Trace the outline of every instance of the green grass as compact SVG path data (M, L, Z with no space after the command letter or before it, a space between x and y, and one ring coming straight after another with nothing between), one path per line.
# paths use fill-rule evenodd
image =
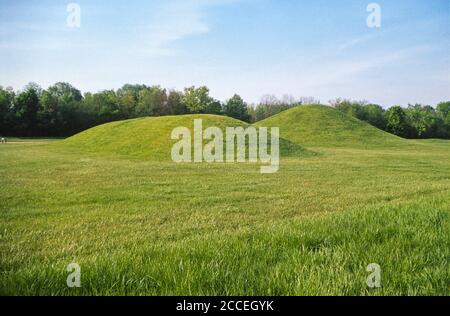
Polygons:
M320 154L283 157L277 174L260 174L258 166L251 164L174 164L164 157L148 159L137 151L128 158L126 149L108 148L118 144L95 143L95 139L107 134L94 129L79 137L87 137L78 143L75 139L49 144L18 144L0 145L0 294L53 295L450 295L450 141L429 141L386 140L374 137L372 147L368 148L360 144L337 146L315 140L311 150ZM72 262L80 263L82 288L72 290L66 286L66 266ZM382 268L381 289L368 289L366 265L377 262ZM135 135L143 140L153 134L142 127ZM295 128L292 123L281 126L281 135L288 138L284 126ZM161 135L159 147L169 146ZM151 119L136 120L145 127ZM397 147L391 145L394 141L405 144Z
M308 147L325 146L357 148L391 147L405 146L409 143L406 140L378 129L368 124L328 106L314 105L301 106L279 113L279 114L257 123L256 126L278 126L282 131L281 136L295 143L303 145Z
M133 159L161 161L171 161L171 148L176 141L171 141L171 133L174 128L181 126L189 128L193 139L193 125L195 119L202 119L203 130L211 126L220 127L224 133L224 153L225 151L225 131L226 127L249 127L249 125L241 121L224 116L210 115L187 115L183 116L148 117L109 123L90 129L66 140L56 146L60 148L77 152L92 153L104 155L108 155L121 156L128 159ZM284 139L280 139L280 151L283 156L307 156L315 153L306 150L301 146L293 142ZM207 140L202 143L206 144Z
M23 137L17 138L19 137L8 137L7 140L8 143L30 143L28 144L35 143L41 143L45 142L58 141L64 139L62 138L45 138L27 137Z

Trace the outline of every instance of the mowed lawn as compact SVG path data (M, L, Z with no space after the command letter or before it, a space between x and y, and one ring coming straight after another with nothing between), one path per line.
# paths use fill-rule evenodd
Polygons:
M0 145L0 295L295 295L450 295L450 141L410 141L410 146L372 149L330 148L310 148L319 154L314 156L282 159L279 172L275 174L260 174L258 164L180 164L123 159L112 155L89 155L61 150L53 144L28 142ZM81 268L81 288L69 288L66 283L68 263L77 262ZM381 288L370 289L365 282L369 274L365 269L372 262L381 266Z

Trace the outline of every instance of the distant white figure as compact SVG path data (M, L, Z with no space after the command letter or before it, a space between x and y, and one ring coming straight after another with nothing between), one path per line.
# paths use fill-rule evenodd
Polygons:
M3 137L1 139L1 143L3 144L7 144L7 139Z

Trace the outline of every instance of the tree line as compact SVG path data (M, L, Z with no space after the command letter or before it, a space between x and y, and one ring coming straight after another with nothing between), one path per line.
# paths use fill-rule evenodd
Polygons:
M224 115L248 122L256 122L296 106L304 104L317 104L321 102L313 98L297 98L287 95L279 99L272 95L265 95L257 105L248 105L237 93L223 103L210 96L208 87L189 87L181 91L164 89L159 86L151 86L135 84L127 84L116 90L106 90L95 93L83 93L68 83L59 82L45 89L34 83L28 84L23 90L15 91L11 88L0 87L0 135L28 137L67 137L97 125L113 121L142 117L193 114L211 114ZM379 105L343 100L336 100L331 103L338 110L368 122L377 127L403 137L414 138L450 138L450 129L449 114L450 102L440 103L435 110L432 106L412 105L405 109L398 106L385 110Z
M338 99L330 102L335 108L342 112L367 122L376 127L383 130L402 137L415 139L424 138L439 138L450 139L450 101L438 103L435 108L429 105L414 104L410 104L405 108L398 106L393 106L386 110L379 105L375 104L371 104L365 101L354 101L342 99Z
M33 83L28 84L23 90L17 92L10 88L4 88L0 86L0 135L31 137L63 137L72 135L94 126L108 122L140 117L190 114L216 114L225 115L246 121L251 120L247 105L240 96L235 95L223 103L211 97L207 87L193 87L185 88L184 91L167 90L157 86L135 85L127 84L117 90L107 90L96 93L82 93L70 84L61 82L44 89Z

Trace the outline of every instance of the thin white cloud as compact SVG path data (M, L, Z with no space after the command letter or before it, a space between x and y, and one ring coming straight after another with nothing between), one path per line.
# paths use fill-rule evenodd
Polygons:
M158 9L158 15L151 18L150 24L145 27L144 34L141 42L145 44L138 50L148 55L160 55L164 56L171 55L175 55L178 51L174 44L178 41L191 36L199 35L208 33L210 29L205 19L205 10L208 5L208 2L191 1L187 0L181 1L165 1L163 6Z
M125 51L147 56L173 56L180 52L180 49L176 46L176 42L197 35L207 34L210 30L209 26L206 20L206 12L208 8L212 6L234 2L233 0L214 0L210 1L196 0L167 0L155 5L151 7L145 23L135 27L135 34L130 34L129 41ZM19 23L10 24L0 23L0 34L3 33L3 41L0 41L0 48L12 50L60 50L66 48L71 49L74 47L68 47L63 40L59 43L54 43L55 41L46 44L46 39L41 40L41 43L28 43L30 42L11 38L18 32L36 32L41 33L62 30L57 28L46 25ZM92 50L96 48L96 44L88 48ZM150 8L143 8L144 11ZM6 32L11 33L6 36Z
M339 51L343 51L345 50L370 41L376 38L379 35L376 33L373 33L354 38L345 42L340 45L338 49Z
M262 95L269 93L280 95L288 93L297 96L312 95L323 100L328 100L338 97L365 98L376 100L373 96L393 85L403 84L403 77L397 80L394 76L392 80L386 81L385 73L390 73L394 67L400 66L405 68L405 64L411 64L418 56L433 50L433 46L416 46L405 49L374 53L370 55L347 58L339 58L327 56L319 57L313 60L301 61L295 65L289 62L281 63L268 67L255 70L241 71L239 76L234 75L238 72L235 68L221 74L220 78L212 79L208 82L211 89L219 98L224 98L236 90L250 102L257 102ZM223 82L232 81L233 85L230 90L220 94L223 89ZM377 88L371 87L368 83L377 83ZM387 95L381 93L382 97Z
M36 42L9 41L0 42L0 49L11 51L11 52L16 51L36 51L41 53L46 52L69 50L79 49L87 45L81 45L69 42L62 39L60 40L52 39L50 40L42 40L40 43Z

